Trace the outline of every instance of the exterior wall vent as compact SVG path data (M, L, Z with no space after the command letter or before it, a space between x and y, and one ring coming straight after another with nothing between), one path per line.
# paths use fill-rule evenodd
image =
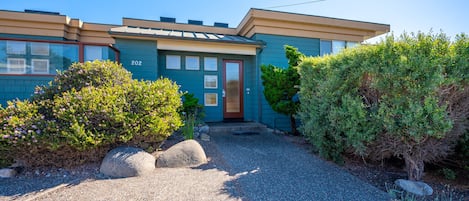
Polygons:
M228 28L228 23L224 23L216 22L214 24L215 27L219 27Z
M190 20L189 18L188 23L188 24L197 25L203 25L203 21L195 20Z
M43 14L52 15L60 15L60 13L59 12L55 12L43 11L37 10L25 9L24 12L27 13Z
M160 17L160 21L162 22L175 23L176 22L176 18L166 17Z

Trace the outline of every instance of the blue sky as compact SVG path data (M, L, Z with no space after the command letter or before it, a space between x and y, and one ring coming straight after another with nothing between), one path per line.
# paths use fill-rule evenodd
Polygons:
M207 25L212 25L214 21L229 23L229 27L236 27L250 8L258 8L314 15L390 24L395 35L400 35L403 31L410 32L415 32L419 31L428 32L432 29L434 33L442 31L452 38L459 33L469 33L469 1L465 0L318 0L314 1L302 0L215 0L132 0L38 0L0 0L0 9L7 10L21 11L28 9L58 12L62 14L88 22L111 24L121 24L122 17L127 17L154 20L159 20L159 16L175 17L177 22L186 23L188 19L201 20Z

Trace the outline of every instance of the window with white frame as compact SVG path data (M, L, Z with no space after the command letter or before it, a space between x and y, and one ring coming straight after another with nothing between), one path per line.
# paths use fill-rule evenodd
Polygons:
M205 93L204 96L204 105L207 106L218 106L218 97L217 93Z
M218 76L216 75L204 75L204 88L209 89L214 89L218 88Z
M24 55L26 54L26 42L20 41L7 41L7 54L11 54Z
M31 61L32 73L35 74L48 74L49 72L49 60L47 59L32 59Z
M207 71L217 71L217 58L215 57L204 57L204 70Z
M199 57L197 56L186 56L185 59L185 65L186 70L199 70L200 68L200 64Z
M49 54L49 44L47 43L32 42L31 45L31 54L34 55L39 55L48 56Z
M22 74L26 73L26 60L23 58L9 58L8 57L7 62L8 73L18 74Z
M181 57L178 55L166 55L166 69L181 69Z

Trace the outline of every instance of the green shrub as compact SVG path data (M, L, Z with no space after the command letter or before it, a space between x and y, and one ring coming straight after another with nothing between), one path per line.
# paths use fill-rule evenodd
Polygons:
M194 128L197 123L201 123L204 116L203 109L203 105L199 104L199 99L195 97L194 93L190 93L186 92L187 93L184 93L182 98L183 102L181 113L181 115L184 121L184 125L182 129L182 132L185 139L193 139L194 137Z
M289 66L286 68L279 67L272 65L261 65L262 76L261 77L264 88L264 95L267 101L273 110L281 114L287 115L290 119L291 132L297 136L297 130L295 115L299 107L299 102L292 99L297 95L299 90L298 87L300 83L299 76L297 68L304 55L297 50L299 49L287 45L284 47Z
M420 180L424 169L424 162L434 162L442 159L452 152L454 143L467 127L467 119L469 100L467 86L467 74L469 74L468 47L469 41L465 36L461 36L452 44L444 34L430 35L420 33L414 36L404 34L398 40L392 36L377 45L359 47L344 51L338 55L305 59L301 66L301 87L300 96L301 106L299 115L303 123L301 130L319 150L322 156L340 161L343 152L350 152L377 160L394 156L404 158L410 179Z
M109 148L125 144L136 145L148 150L149 146L155 148L174 131L178 129L182 124L178 111L181 105L179 89L177 85L168 79L160 79L154 82L146 81L128 80L130 73L115 63L95 61L91 63L79 64L74 64L71 70L60 74L48 87L43 88L45 93L35 95L32 102L28 101L19 101L11 102L7 108L0 110L0 115L3 127L0 151L7 151L12 158L26 161L29 165L36 166L50 165L59 166L68 166L101 159ZM73 81L84 77L89 77L88 81ZM74 86L61 86L70 84ZM55 90L57 94L51 93ZM82 66L84 70L80 70Z

